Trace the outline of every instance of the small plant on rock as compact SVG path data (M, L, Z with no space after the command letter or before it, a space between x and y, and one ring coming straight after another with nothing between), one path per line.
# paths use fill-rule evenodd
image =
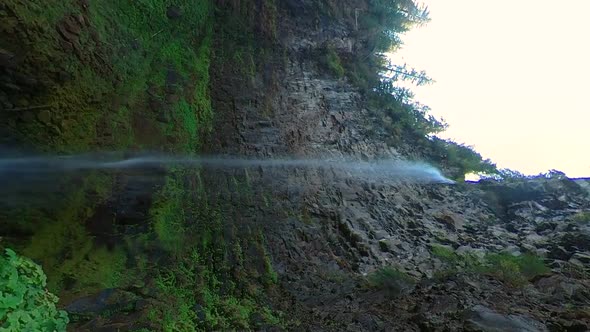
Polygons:
M590 223L590 211L584 211L586 212L581 212L574 215L573 220L574 221L578 223Z
M526 254L519 256L515 256L503 253L504 254L490 254L486 256L487 265L482 268L483 272L488 274L496 278L513 286L521 286L523 285L534 277L548 273L550 270L540 258L531 254Z
M377 270L368 276L368 282L370 287L382 290L392 296L399 296L412 288L415 282L411 277L404 272L392 267L384 267Z
M345 73L344 66L343 68L342 62L339 56L336 52L333 47L327 47L325 57L325 62L330 71L339 78L343 77Z
M457 254L451 249L445 246L435 244L431 246L431 251L432 255L438 258L443 262L452 263L456 262L459 258Z

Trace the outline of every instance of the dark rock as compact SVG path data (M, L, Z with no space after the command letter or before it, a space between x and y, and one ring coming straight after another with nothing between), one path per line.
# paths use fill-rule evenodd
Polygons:
M43 110L37 113L37 119L44 124L47 125L51 124L52 118L51 111L47 110Z
M547 257L564 261L568 261L571 257L574 254L572 253L561 246L553 246L548 253Z
M30 111L27 111L23 113L22 116L23 121L30 123L31 122L35 121L35 116L34 112Z
M199 321L204 322L206 319L206 313L203 307L199 304L195 304L193 307L193 310L196 314Z
M35 87L39 84L38 80L32 77L25 75L19 74L15 74L14 76L15 82L19 85L24 86L28 88Z
M84 297L75 300L66 306L66 311L71 314L90 316L99 314L108 311L112 312L133 310L135 307L139 297L132 293L116 289L105 289L96 294Z
M141 45L139 41L137 40L132 40L130 44L132 49L137 51L138 50L141 48Z
M525 316L519 315L502 315L482 305L476 305L467 312L467 325L475 331L490 332L531 332L548 331L546 327L541 323Z
M563 236L561 240L561 244L566 250L571 251L590 251L590 234L577 233L575 234L570 234Z
M553 300L572 302L570 301L575 298L582 299L588 296L586 288L584 285L577 282L573 279L568 279L559 275L554 275L546 278L542 278L535 283L535 287L541 292L549 297Z
M85 10L89 8L90 4L90 0L79 0L80 5L84 10L85 8Z
M15 55L12 53L4 49L0 48L0 67L10 67L14 65Z
M170 19L177 19L181 18L183 14L181 9L177 6L169 6L166 12L167 17Z
M77 43L78 38L79 37L67 29L65 23L60 23L62 24L58 24L57 29L58 33L61 35L64 40L72 44L72 45L76 43Z
M65 20L64 20L63 24L65 29L71 33L76 36L79 36L81 33L81 24L78 18L74 16L72 16ZM82 19L82 24L83 22L83 17Z
M1 83L3 87L9 90L11 90L15 92L19 92L22 90L21 87L15 84L8 82L0 82L0 85Z

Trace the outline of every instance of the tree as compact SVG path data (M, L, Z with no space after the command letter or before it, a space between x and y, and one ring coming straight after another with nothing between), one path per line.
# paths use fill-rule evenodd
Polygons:
M361 25L363 29L363 35L367 39L371 53L388 52L394 47L401 44L399 34L407 31L414 26L424 24L429 21L429 11L427 6L418 5L412 0L370 0L368 11L362 16Z

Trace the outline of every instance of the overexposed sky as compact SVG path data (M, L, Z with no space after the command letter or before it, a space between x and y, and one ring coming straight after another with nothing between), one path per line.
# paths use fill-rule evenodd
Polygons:
M406 45L392 57L398 62L407 62L409 66L425 71L437 81L434 85L413 88L417 100L430 106L433 114L446 120L451 127L440 136L471 145L486 158L492 159L499 167L515 169L526 174L536 174L552 169L564 171L569 177L590 177L590 108L588 100L590 96L590 0L427 0L422 2L429 6L432 20L428 25L408 32L403 39Z

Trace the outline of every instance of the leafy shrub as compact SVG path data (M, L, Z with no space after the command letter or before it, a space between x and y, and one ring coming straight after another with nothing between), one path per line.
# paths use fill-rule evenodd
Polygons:
M547 274L550 270L545 264L541 258L531 254L526 254L519 256L515 256L506 253L496 254L488 254L481 259L473 254L463 254L459 255L449 248L438 244L432 244L431 249L432 256L436 257L446 264L446 267L435 274L439 278L444 278L451 275L462 272L473 273L479 273L491 276L512 286L522 286L536 276Z
M65 331L68 321L67 312L55 309L58 298L46 289L47 279L41 267L29 259L18 256L13 250L5 249L5 256L0 256L0 330L5 331Z
M345 72L345 71L340 58L336 52L332 47L328 47L326 50L325 61L327 66L333 74L340 78L344 76Z
M472 147L449 140L434 137L429 140L425 148L430 148L433 161L439 164L455 169L454 179L460 181L464 180L464 175L469 173L482 174L498 174L497 166L488 159L484 160L482 156L477 152Z
M431 248L432 255L436 257L445 262L456 262L459 258L459 256L451 249L442 245L434 244Z
M590 222L590 212L586 211L588 212L582 212L578 213L573 217L573 221L580 223L586 223Z
M531 254L526 254L519 256L514 256L510 254L490 254L486 256L487 263L482 269L483 272L496 278L513 286L521 286L534 277L548 273L549 269L540 258Z
M445 264L444 268L435 272L434 276L438 279L445 279L450 276L464 272L477 272L481 267L481 259L472 253L467 253L457 254L452 248L437 244L433 244L431 247L431 254L440 260Z

